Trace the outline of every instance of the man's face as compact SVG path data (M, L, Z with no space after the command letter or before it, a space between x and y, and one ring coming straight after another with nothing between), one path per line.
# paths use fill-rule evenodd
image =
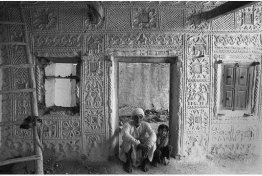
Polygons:
M139 115L141 114L133 116L134 123L136 127L140 126L143 116L144 115Z

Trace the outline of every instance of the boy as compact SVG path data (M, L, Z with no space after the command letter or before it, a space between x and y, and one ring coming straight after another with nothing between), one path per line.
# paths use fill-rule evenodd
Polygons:
M170 155L172 151L172 146L169 145L169 128L167 125L163 124L160 124L158 128L157 140L156 142L157 148L154 153L153 163L153 166L157 167L158 163L163 163L161 164L168 165L169 163Z

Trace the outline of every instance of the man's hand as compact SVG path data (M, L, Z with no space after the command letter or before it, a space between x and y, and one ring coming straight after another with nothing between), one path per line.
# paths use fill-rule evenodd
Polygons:
M143 158L147 158L148 156L148 154L150 147L144 144L140 144L137 146L137 150L142 150L142 156Z

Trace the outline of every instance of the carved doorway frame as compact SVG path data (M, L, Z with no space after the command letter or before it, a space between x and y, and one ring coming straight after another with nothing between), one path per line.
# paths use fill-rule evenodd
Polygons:
M119 94L119 63L123 62L126 63L170 63L170 78L169 85L170 83L169 92L169 115L170 139L170 143L173 147L173 151L172 156L174 157L181 156L182 142L183 144L182 133L182 127L181 114L179 114L179 97L181 97L181 91L179 91L179 84L183 84L180 82L180 78L182 75L177 76L179 73L179 58L176 56L171 56L165 57L161 56L157 57L151 56L113 56L109 59L112 61L112 70L111 74L112 88L111 102L112 108L112 116L111 127L117 131L119 130L119 116L118 112L119 106L118 108ZM119 152L119 136L112 144L114 149L115 156L118 156Z

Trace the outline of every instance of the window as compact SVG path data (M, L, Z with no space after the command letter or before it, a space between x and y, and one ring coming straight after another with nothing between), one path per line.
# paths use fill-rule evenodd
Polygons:
M224 63L223 64L221 60L217 65L215 73L217 76L215 79L217 89L215 97L217 97L217 115L228 116L251 115L254 113L254 109L256 102L255 91L257 91L258 80L256 76L258 67L255 66L260 64L257 62L241 64L239 63Z

